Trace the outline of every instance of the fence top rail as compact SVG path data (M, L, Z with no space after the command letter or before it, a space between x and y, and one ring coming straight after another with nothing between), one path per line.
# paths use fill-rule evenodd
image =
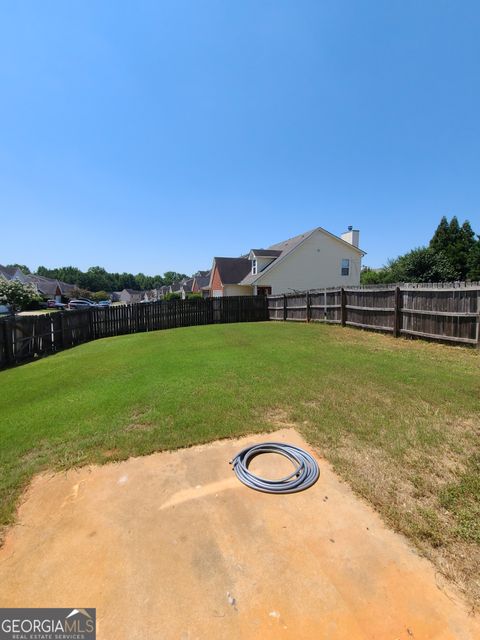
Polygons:
M419 288L432 289L449 289L453 288L458 289L480 288L480 281L455 281L451 282L425 282L421 283L411 282L381 283L377 284L357 285L349 285L347 289L363 289L363 288L375 290L376 289L395 289L396 287L408 289L415 289Z
M475 286L455 287L456 286L433 287L427 287L423 286L415 287L400 287L402 292L453 292L476 292L474 291L480 292L480 284Z
M430 286L428 283L410 284L400 284L390 285L374 286L370 285L366 286L353 286L343 287L343 289L346 293L394 293L397 287L403 292L446 292L474 292L476 291L480 293L480 283L463 283L462 287L454 283L445 283L441 285L434 283ZM267 298L271 300L304 296L308 294L313 295L322 295L326 293L337 293L341 291L342 287L332 287L321 289L313 289L306 291L290 292L283 294L268 295Z

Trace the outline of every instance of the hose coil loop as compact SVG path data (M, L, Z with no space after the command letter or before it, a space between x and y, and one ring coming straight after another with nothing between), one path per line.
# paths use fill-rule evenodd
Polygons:
M230 462L239 480L250 488L268 493L283 494L293 493L307 489L317 481L320 473L316 460L306 451L294 445L276 442L268 442L247 447L240 451ZM266 479L256 475L248 469L249 464L254 457L264 453L275 453L283 456L290 460L295 468L292 473L282 478L275 480Z

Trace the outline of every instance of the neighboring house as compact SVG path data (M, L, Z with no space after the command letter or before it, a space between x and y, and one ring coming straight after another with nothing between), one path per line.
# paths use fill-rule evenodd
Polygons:
M214 257L208 289L210 297L234 296L243 295L252 295L252 286L249 285L245 286L240 284L244 278L248 275L251 269L251 263L249 259L244 257L237 258L223 257Z
M199 271L193 276L192 289L192 293L200 293L204 294L205 288L208 292L209 286L211 270L205 271Z
M170 286L170 293L176 293L179 295L181 295L182 291L182 283L180 282L172 282L172 283Z
M13 280L17 280L25 284L27 281L27 276L17 267L5 267L0 264L0 277L1 277L9 281Z
M138 303L144 301L146 292L130 289L124 289L120 292L114 292L116 293L115 297L118 298L118 301L128 304Z
M192 292L193 280L195 279L191 278L185 278L181 281L180 292L182 299L186 299L187 295Z
M147 292L149 301L158 301L164 299L166 295L172 292L172 285L163 285ZM179 290L176 291L179 293Z
M35 289L39 295L45 299L55 299L60 302L62 297L67 298L72 297L72 293L76 286L54 279L32 274L25 274L18 268L8 268L0 265L0 276L8 280L16 280L26 284L31 284Z
M171 293L171 286L169 285L162 285L158 290L158 295L159 299L160 299L164 298L167 294Z
M185 299L190 292L200 292L203 285L208 285L210 271L207 272L199 272L192 277L188 278L189 277L184 278L180 281L175 282L170 285L164 285L154 290L148 292L150 300L162 300L167 294L174 293L180 295L182 299ZM199 276L200 273L205 275Z
M25 276L27 282L34 286L38 293L45 299L54 299L60 302L64 298L72 298L73 292L76 288L76 285L69 284L58 280L36 275L29 274Z
M146 290L144 293L144 300L150 302L156 302L159 298L158 293L158 289L152 289L150 290Z
M354 286L360 283L361 260L365 252L359 248L359 232L351 227L339 237L332 234L320 227L271 246L266 249L251 249L247 257L233 258L214 258L209 287L210 296L256 295L280 294L295 291L301 291L340 286Z
M160 287L156 288L143 292L145 293L144 300L150 302L156 302L162 300L170 291L170 286L163 285Z

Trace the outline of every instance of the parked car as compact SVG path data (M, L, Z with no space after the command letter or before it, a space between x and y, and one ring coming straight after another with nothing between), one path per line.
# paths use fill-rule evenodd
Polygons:
M81 298L77 299L70 300L69 305L69 309L80 309L96 307L98 305L92 301L87 299Z
M111 301L109 300L101 300L103 301L99 301L98 304L99 307L107 307L111 305Z
M64 303L57 301L53 299L49 299L51 300L47 300L47 308L52 309L64 309L67 305Z

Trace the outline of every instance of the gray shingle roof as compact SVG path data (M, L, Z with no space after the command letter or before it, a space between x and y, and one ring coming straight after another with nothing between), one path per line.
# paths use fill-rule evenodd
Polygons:
M9 267L5 267L1 265L0 266L0 275L2 275L8 280L10 280L15 274L17 270L17 268Z
M126 288L122 290L132 295L143 295L144 292L143 291Z
M251 262L246 258L215 257L214 260L223 284L239 284L251 270Z
M68 297L76 287L75 285L67 283L54 279L32 274L25 275L27 282L34 285L41 294L50 297L55 297L58 288L61 294Z
M210 271L204 275L198 275L194 277L194 280L198 288L201 289L208 286L210 281Z
M275 259L261 271L254 275L250 271L239 284L246 285L252 284L259 276L265 273L279 260L295 249L300 243L313 233L317 229L314 229L294 237L271 246L267 249L273 252Z
M182 281L182 288L184 292L191 292L192 290L193 282L193 278L187 278Z

